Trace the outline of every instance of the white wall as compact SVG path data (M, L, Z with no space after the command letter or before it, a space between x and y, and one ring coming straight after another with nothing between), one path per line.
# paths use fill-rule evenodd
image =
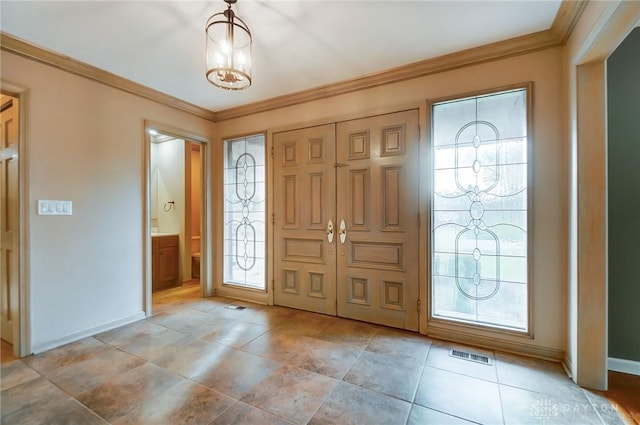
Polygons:
M143 230L144 119L166 124L211 138L216 125L208 121L21 57L2 51L2 80L29 87L27 119L28 178L30 214L29 258L30 274L31 347L33 351L40 351L141 316L143 309ZM73 201L73 217L36 216L37 199L61 199Z
M555 48L406 81L245 117L217 123L219 138L270 130L280 127L294 128L308 122L327 122L384 111L388 112L413 107L420 107L423 139L426 126L426 100L531 81L534 81L533 134L533 208L532 212L533 224L530 234L534 242L531 258L533 262L533 331L536 337L532 340L505 336L504 340L550 349L562 354L566 347L566 299L567 239L567 166L568 156L563 129L562 49Z

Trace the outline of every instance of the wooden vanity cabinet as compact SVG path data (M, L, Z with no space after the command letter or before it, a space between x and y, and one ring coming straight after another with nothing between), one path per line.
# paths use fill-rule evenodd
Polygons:
M179 276L179 256L178 235L165 235L161 236L152 236L152 290L155 291L178 285Z

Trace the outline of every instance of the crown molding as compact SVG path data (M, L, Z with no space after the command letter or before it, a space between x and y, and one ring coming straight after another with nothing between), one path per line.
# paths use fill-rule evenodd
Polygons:
M0 31L0 49L71 73L106 85L188 113L212 121L216 118L214 112L124 78L104 70L50 50L41 47L6 33Z
M446 71L563 45L569 37L588 2L587 0L563 0L550 29L425 60L356 78L317 87L215 112L147 87L77 60L40 47L0 31L0 49L81 76L214 122L223 121L326 98L404 81Z
M481 46L421 61L361 77L297 92L237 107L216 111L214 121L223 121L326 98L416 78L499 59L528 53L562 45L567 41L588 1L578 0L563 0L550 29Z

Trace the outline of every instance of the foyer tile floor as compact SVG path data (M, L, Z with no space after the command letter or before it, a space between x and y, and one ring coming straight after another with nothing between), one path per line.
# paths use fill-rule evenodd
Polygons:
M154 294L155 316L25 359L13 359L3 351L0 402L2 424L90 425L95 424L335 424L383 425L456 424L573 424L616 425L625 423L602 395L588 392L572 384L558 364L452 344L384 327L284 308L259 306L221 298L197 299L197 288L178 288L172 293ZM492 366L450 358L449 350L454 347L488 355L494 360ZM240 310L228 309L230 302L247 308Z

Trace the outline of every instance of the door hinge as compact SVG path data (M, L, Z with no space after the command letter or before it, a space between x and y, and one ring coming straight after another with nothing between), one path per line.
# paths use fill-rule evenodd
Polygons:
M421 127L422 126L418 125L418 140L420 140L421 134Z
M420 228L421 224L421 216L419 212L417 214L417 227Z
M271 219L271 224L275 224L275 216L272 212Z
M271 150L271 158L274 158L274 148L272 145Z
M417 301L417 312L419 316L421 312L421 301L419 298Z

